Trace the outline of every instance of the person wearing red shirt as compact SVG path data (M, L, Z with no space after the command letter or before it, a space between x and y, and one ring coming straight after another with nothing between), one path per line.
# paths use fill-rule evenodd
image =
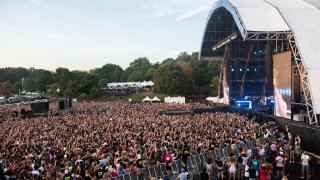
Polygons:
M169 151L168 150L164 157L164 162L166 163L174 161L173 160L173 159Z
M267 180L268 168L266 167L266 163L265 162L263 163L262 164L260 168L260 180Z

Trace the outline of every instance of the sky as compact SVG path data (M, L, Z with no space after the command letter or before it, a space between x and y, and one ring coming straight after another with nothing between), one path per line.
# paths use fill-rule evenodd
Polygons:
M181 52L185 51L189 53L199 51L201 40L207 16L215 0L0 0L0 67L31 67L54 70L58 67L65 67L71 70L87 70L103 66L108 63L117 64L124 68L128 67L130 62L139 57L147 57L152 63L159 62L167 58L174 58Z

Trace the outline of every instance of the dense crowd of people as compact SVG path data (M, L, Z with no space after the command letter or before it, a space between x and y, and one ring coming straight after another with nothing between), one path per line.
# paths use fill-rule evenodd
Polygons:
M142 168L164 163L170 171L170 162L177 159L182 159L183 174L179 174L179 178L187 176L187 157L206 151L210 154L215 148L222 148L230 146L232 150L239 144L254 140L258 138L274 135L275 131L266 124L261 125L246 117L233 113L208 113L189 115L170 116L162 115L158 112L168 109L183 109L208 108L207 105L195 103L189 104L133 104L118 102L88 102L74 104L74 113L63 116L39 117L30 119L16 118L1 122L0 141L0 165L3 171L1 176L9 178L26 179L105 179L132 172L139 173ZM235 179L248 176L252 167L261 176L266 171L271 176L277 175L269 173L272 164L276 162L278 177L286 176L284 165L298 159L293 159L301 154L300 140L296 140L289 136L281 134L280 139L276 141L271 141L264 145L259 146L257 155L248 149L242 149L240 158L231 155L227 163L228 167L229 177ZM203 178L210 177L210 164L214 164L219 170L222 166L222 160L211 159L207 166L209 169L204 169L202 173ZM161 178L166 179L171 174L168 170ZM219 177L223 178L224 173L219 173Z

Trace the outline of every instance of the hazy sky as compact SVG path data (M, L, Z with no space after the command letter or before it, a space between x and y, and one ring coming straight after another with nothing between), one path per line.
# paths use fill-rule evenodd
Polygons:
M73 70L75 69L86 70L101 66L107 63L114 63L126 68L133 59L145 56L149 58L151 62L157 62L169 57L175 58L179 52L184 51L190 52L199 51L201 39L207 16L214 0L0 0L0 67L27 67L43 68L53 70L58 67L66 67Z

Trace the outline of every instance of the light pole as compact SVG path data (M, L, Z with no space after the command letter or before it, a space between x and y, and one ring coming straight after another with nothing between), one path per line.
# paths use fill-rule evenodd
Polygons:
M25 91L23 90L24 88L24 78L23 76L21 82L22 80L22 87L21 92Z

